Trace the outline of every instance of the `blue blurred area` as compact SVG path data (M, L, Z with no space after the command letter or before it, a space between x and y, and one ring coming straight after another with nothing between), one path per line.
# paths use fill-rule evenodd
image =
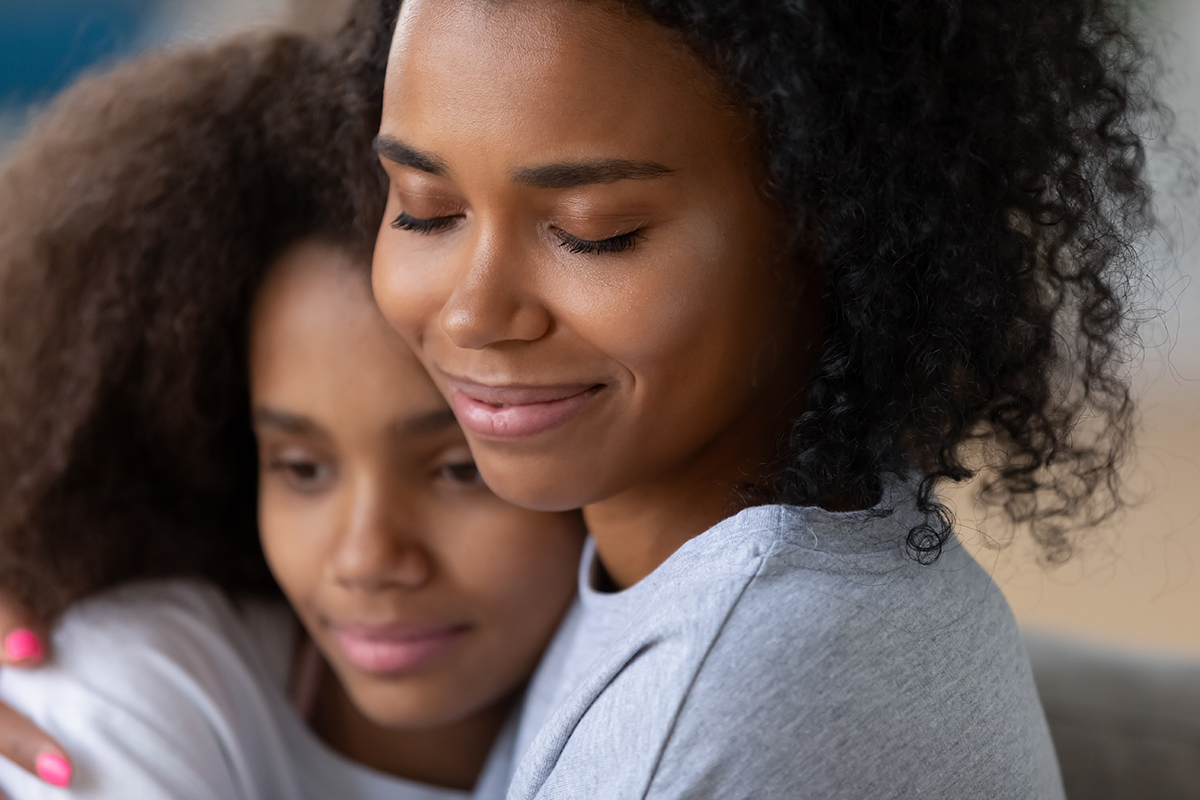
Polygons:
M105 62L128 53L137 45L150 12L158 5L157 0L0 0L0 108L13 109L48 98L71 82L80 72L95 64Z

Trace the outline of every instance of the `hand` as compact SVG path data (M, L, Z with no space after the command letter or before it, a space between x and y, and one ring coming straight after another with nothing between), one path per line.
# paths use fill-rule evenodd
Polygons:
M71 773L70 759L62 746L23 715L0 701L0 755L50 784L63 787L69 782ZM0 592L0 662L5 668L34 668L40 666L49 655L45 643L49 641L45 633L23 606L5 593Z

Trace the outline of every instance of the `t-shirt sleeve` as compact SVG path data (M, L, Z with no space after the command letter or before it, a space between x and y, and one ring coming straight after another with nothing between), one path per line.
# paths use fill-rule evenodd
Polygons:
M51 666L35 671L0 670L0 696L56 737L71 754L75 772L67 791L51 787L0 760L0 786L15 800L163 798L173 800L238 800L256 795L248 767L258 759L270 762L269 743L252 742L253 718L269 715L256 687L264 678L236 645L239 635L231 606L213 588L187 583L163 583L137 587L84 602L67 614L54 636L55 660Z

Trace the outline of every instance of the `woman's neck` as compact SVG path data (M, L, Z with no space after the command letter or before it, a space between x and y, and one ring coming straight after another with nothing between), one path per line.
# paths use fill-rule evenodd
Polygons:
M646 577L689 540L745 508L760 503L772 481L779 455L779 426L776 421L784 415L749 415L741 424L733 426L669 476L643 484L586 507L583 514L602 566L616 588L626 588Z
M480 776L490 751L514 704L514 696L458 723L438 728L411 730L391 728L374 723L357 708L332 670L325 668L309 722L316 734L331 748L348 759L383 773L418 782L456 789L471 790Z

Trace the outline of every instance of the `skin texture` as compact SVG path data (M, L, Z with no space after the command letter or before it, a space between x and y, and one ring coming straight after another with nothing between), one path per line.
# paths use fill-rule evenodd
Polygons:
M780 365L804 365L818 316L811 283L780 268L782 220L760 191L757 142L749 116L731 108L717 80L669 30L605 4L534 0L497 4L461 0L413 0L402 7L388 69L378 150L392 187L374 261L374 293L387 319L404 335L459 414L483 476L499 495L521 505L550 511L582 507L602 561L616 586L632 585L684 543L740 508L743 484L763 481L771 467L789 399L797 395L803 375ZM481 405L523 404L523 387L561 394L576 390L557 425L527 435L505 435Z
M542 514L503 503L483 485L452 413L404 342L391 331L372 303L364 270L334 247L311 243L294 248L274 267L256 299L251 328L251 388L260 457L260 524L262 541L273 573L333 671L318 693L313 722L319 733L345 755L383 771L440 785L471 788L517 691L531 672L575 592L575 571L583 538L578 514ZM403 668L365 669L346 648L346 626L396 624L446 627L453 631L430 659Z

